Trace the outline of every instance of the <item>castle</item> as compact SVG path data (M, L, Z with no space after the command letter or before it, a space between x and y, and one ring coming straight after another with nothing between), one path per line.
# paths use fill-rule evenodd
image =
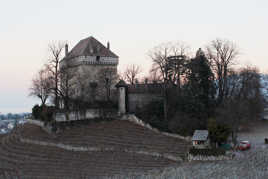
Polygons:
M60 70L66 70L69 79L69 94L71 98L79 98L87 101L102 100L108 99L114 95L110 94L115 90L115 86L118 77L117 72L117 68L119 60L118 56L110 50L110 46L109 41L106 47L92 36L82 40L69 52L67 43L65 46L65 56L60 62Z
M106 47L92 36L82 40L69 52L68 49L68 45L65 46L65 57L60 62L60 70L65 72L68 76L68 94L71 99L78 99L95 105L98 101L111 101L118 104L118 112L121 113L129 112L133 113L137 110L148 104L152 101L162 99L161 93L161 84L126 84L123 80L119 80L117 72L117 68L119 61L119 57L110 50L110 44L108 42Z

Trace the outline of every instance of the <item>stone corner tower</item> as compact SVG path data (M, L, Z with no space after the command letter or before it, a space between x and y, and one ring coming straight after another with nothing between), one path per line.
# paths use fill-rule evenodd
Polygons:
M115 85L117 81L117 68L119 61L119 57L114 53L110 49L110 42L107 43L107 47L91 36L79 41L73 48L69 53L68 49L68 45L65 46L65 56L60 62L60 69L67 69L69 75L70 80L69 85L70 87L69 94L72 98L79 97L85 100L93 99L96 100L103 100L111 95L111 90L115 89Z

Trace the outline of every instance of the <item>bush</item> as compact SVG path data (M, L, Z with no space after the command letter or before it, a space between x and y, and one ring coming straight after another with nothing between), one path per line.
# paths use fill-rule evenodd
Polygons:
M177 112L176 112L174 116L170 119L168 126L170 131L174 133L176 133L183 136L191 136L194 132L194 130L198 129L202 129L199 124L199 120L196 118L190 116L185 113L179 111Z
M216 143L225 143L227 140L231 132L231 128L226 124L221 123L216 121L216 120L212 118L208 120L208 126L209 134L211 142Z
M46 105L42 106L41 119L43 121L46 123L52 121L53 121L53 115L56 111L56 108L53 106L44 106Z
M41 118L41 114L42 110L41 105L40 107L37 103L32 109L32 115L34 119L40 119Z
M192 154L194 156L198 155L209 156L216 156L225 155L226 151L224 149L220 148L204 149L200 149L192 148L189 150L189 154Z
M35 120L36 119L46 122L44 123L46 123L53 120L53 114L54 114L56 110L54 106L50 106L42 105L44 106L35 105L32 109L32 114Z
M137 109L136 112L137 117L141 119L145 122L148 123L153 127L158 129L162 131L170 132L168 128L168 122L164 120L163 103L163 101L152 101L141 109Z

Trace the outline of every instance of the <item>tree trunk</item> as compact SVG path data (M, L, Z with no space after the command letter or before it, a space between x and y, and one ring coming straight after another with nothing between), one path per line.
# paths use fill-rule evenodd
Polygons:
M166 82L164 82L164 120L167 121L168 119L168 106L167 93L167 89Z

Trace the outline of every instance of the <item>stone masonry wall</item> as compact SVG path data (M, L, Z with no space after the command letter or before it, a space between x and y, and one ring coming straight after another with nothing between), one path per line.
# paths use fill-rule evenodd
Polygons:
M159 94L143 93L128 93L128 106L129 112L134 113L138 108L140 109L149 104L150 102L158 100L162 100L161 96Z
M188 154L188 161L214 161L227 160L231 160L233 157L233 155L231 154L222 155L218 156L209 156L197 155L195 156L191 154Z

